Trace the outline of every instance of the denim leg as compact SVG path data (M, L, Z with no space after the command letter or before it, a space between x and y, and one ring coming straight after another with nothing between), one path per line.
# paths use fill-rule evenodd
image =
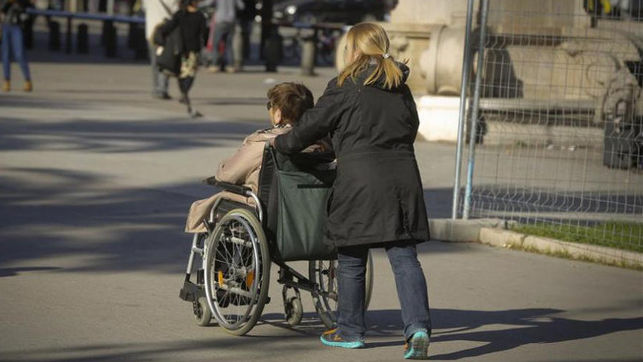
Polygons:
M215 66L219 64L221 59L226 54L219 54L219 44L226 34L227 30L227 22L220 23L216 23L215 26L213 37L212 61Z
M225 54L226 59L226 63L229 64L234 65L234 53L233 48L234 44L233 43L236 25L235 27L235 23L230 23L225 41L226 41Z
M157 67L156 54L156 48L154 44L150 42L148 45L150 62L152 73L152 79L153 91L155 94L158 90L158 76L159 72Z
M163 73L159 71L157 64L156 51L156 46L150 42L148 45L149 49L149 53L151 66L152 70L153 92L158 95L166 94L168 91L169 81L168 76Z
M23 76L26 81L30 81L31 80L29 68L25 52L22 29L17 25L13 25L9 27L11 30L11 47L16 61L20 66Z
M338 318L337 325L339 334L346 340L351 341L358 340L362 340L366 331L364 302L365 296L365 273L368 254L368 247L357 246L357 247L338 248L338 270L337 274L338 288L338 308L337 312Z
M10 60L11 62L10 53L10 42L9 25L2 25L2 50L1 48L2 53L3 73L5 80L10 80Z
M385 248L394 273L398 296L400 302L404 326L404 334L406 341L415 333L421 330L426 331L430 336L431 332L431 323L429 309L427 285L423 271L417 257L417 253L415 244L405 243L398 243Z

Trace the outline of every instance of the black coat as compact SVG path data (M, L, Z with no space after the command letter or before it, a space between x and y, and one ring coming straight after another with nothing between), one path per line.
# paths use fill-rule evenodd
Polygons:
M428 220L423 195L423 189L415 157L413 144L416 137L419 122L415 103L408 86L404 84L391 90L385 90L382 80L369 86L363 86L364 79L373 71L372 67L354 81L349 78L339 88L336 78L330 81L324 93L315 106L306 112L291 132L276 138L275 146L278 151L288 154L298 152L326 135L330 134L337 157L337 175L327 207L326 241L339 247L371 244L411 239L420 242L429 239ZM408 69L405 65L399 64L407 80Z

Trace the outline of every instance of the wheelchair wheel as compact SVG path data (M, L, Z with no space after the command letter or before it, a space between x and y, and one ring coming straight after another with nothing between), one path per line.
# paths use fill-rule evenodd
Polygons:
M284 313L285 319L287 323L291 326L295 326L299 324L303 317L303 307L299 290L296 288L292 288L295 295L288 297L287 292L290 288L284 285L282 293L283 297Z
M193 313L198 326L209 326L212 316L211 310L207 303L206 299L203 296L197 299L199 300L193 302Z
M245 209L235 209L230 211L222 217L215 229L206 241L205 259L205 289L208 303L214 317L220 326L227 332L234 335L243 335L252 329L261 315L265 303L268 297L269 280L271 261L266 238L260 223L252 212Z
M329 328L335 328L337 319L336 314L338 296L337 275L337 269L338 265L337 260L316 260L309 262L309 276L310 280L317 284L319 288L317 297L313 296L313 301L317 312L324 325ZM365 310L369 306L372 293L373 283L373 263L371 254L369 250L367 262L365 280Z

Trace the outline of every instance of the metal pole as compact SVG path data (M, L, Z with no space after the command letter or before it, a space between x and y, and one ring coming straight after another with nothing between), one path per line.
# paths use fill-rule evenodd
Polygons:
M486 28L489 0L482 0L482 10L480 27L479 32L479 43L477 65L474 93L474 99L472 109L468 159L467 180L465 191L465 195L463 211L463 219L468 219L470 215L472 183L475 160L475 147L477 136L476 129L477 125L479 105L481 76L483 71L484 49L486 37Z
M454 183L453 194L452 217L455 221L457 214L459 199L459 193L461 173L462 152L463 146L463 135L465 118L466 98L466 93L467 87L471 64L471 52L470 39L474 0L468 0L467 5L467 12L465 34L465 38L462 73L459 115L457 139L456 159Z

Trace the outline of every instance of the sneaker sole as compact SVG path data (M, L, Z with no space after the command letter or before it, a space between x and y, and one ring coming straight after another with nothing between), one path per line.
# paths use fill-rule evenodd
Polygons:
M410 346L409 350L405 353L404 357L405 359L420 360L428 360L428 348L430 343L428 334L424 332L417 332L413 337L410 342Z
M345 342L336 342L328 341L320 337L321 343L327 346L338 347L350 349L355 349L362 348L366 345L364 343L360 341L349 342L343 341Z

